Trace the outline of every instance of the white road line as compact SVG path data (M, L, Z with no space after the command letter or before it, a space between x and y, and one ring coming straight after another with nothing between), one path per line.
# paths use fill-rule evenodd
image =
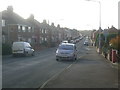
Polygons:
M39 89L40 90L45 87L46 84L51 80L57 76L64 71L68 69L75 63L76 63L77 60L71 64L67 67L65 68L61 71L57 73L46 81L46 83L45 81ZM80 58L84 56L85 55L78 57Z
M68 66L69 67L64 68L64 69L53 76L44 83L43 84L39 89L40 90L45 87L45 86L48 82L54 78L67 69L71 67L73 63Z
M53 76L44 83L43 84L39 89L40 90L45 87L46 84L51 80L57 76L64 71L68 69L75 63L76 63L77 59L76 61L69 65L68 67L64 68L64 69ZM80 58L84 56L80 56L79 58Z

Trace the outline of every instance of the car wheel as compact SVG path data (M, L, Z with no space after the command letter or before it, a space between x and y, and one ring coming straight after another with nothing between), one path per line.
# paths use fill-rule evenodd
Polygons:
M77 57L74 57L74 61L78 60L77 59Z
M75 57L75 60L77 60L77 57Z

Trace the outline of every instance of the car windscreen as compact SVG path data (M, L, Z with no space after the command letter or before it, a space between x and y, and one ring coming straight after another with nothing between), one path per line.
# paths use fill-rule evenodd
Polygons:
M67 50L73 50L74 49L73 45L62 45L58 47L60 48L58 49Z

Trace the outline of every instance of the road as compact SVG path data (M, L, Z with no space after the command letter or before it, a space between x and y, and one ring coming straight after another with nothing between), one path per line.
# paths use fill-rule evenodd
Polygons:
M98 65L97 64L96 62L91 62L87 60L84 61L84 57L83 60L83 62L79 62L80 58L85 56L86 55L88 55L90 50L90 46L85 46L83 45L84 39L75 45L77 46L78 58L77 56L78 60L76 61L59 61L59 62L55 60L55 56L56 46L55 48L51 48L37 52L35 56L19 57L14 57L10 56L6 57L3 57L2 68L3 72L2 73L2 83L3 88L39 88L47 84L48 81L62 73L69 68L70 70L70 67L72 71L71 65L72 66L77 64L76 63L81 65L82 64L83 64L82 67L83 72L86 68L90 68L89 66L87 67L83 65L86 64L84 63L92 65L90 64L93 63L94 65ZM113 67L110 66L107 64L108 69ZM98 62L102 62L103 66L107 63L103 64L105 62L100 61ZM117 79L113 77L112 80ZM47 87L51 87L49 85L49 83ZM91 69L95 69L92 67L91 67ZM114 72L112 72L111 70L110 74ZM89 70L88 74L90 72ZM115 76L113 74L111 75ZM86 72L85 74L87 74ZM54 85L53 87L55 87ZM102 65L101 66L102 68ZM77 70L77 67L76 68Z
M51 48L37 52L35 56L19 57L15 57L9 56L5 57L5 56L3 57L2 66L2 70L3 70L2 74L2 78L3 88L37 88L39 87L45 82L53 76L58 73L62 71L66 68L73 63L74 63L73 61L69 61L68 63L68 61L58 62L56 61L55 56L56 46L55 48Z

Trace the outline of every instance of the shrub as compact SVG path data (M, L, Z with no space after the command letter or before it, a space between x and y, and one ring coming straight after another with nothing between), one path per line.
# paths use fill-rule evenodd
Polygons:
M51 47L55 47L56 46L54 42L51 42Z
M12 50L11 45L7 44L2 44L2 55L8 55L12 53Z
M110 40L109 44L110 44L112 48L119 50L120 50L120 35L118 36L117 36L114 38Z

